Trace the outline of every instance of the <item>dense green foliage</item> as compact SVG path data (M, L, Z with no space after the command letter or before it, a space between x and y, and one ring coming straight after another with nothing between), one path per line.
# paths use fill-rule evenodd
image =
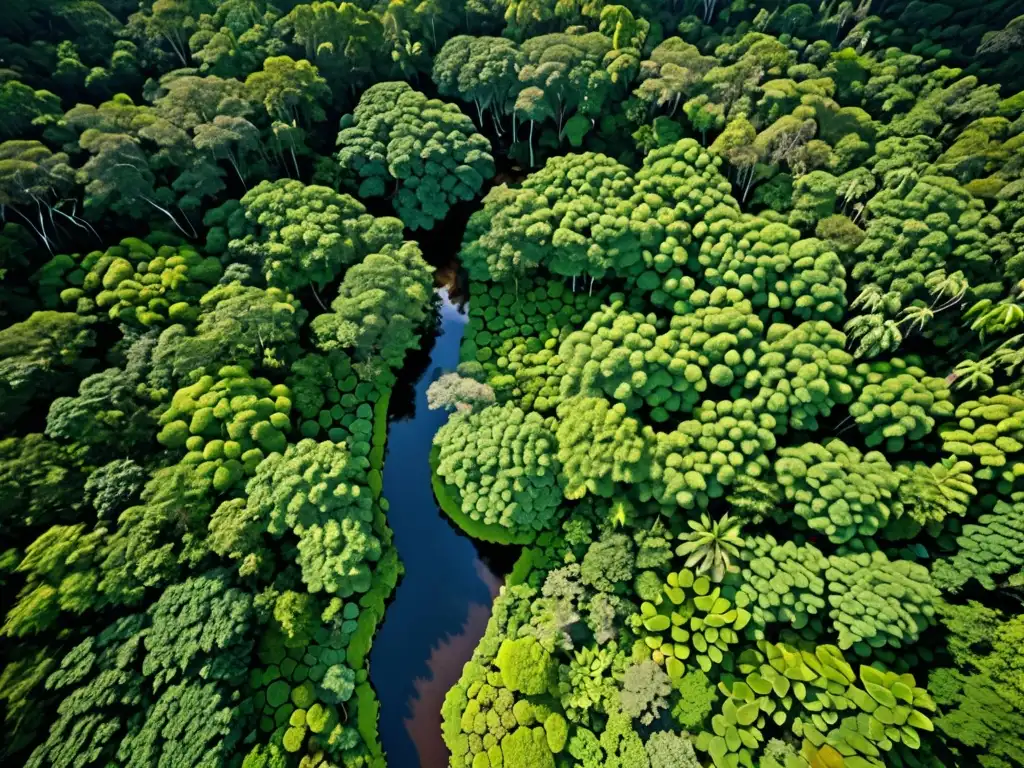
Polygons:
M2 761L5 765L144 768L383 768L367 653L401 569L381 494L390 389L434 318L432 258L407 233L460 242L471 302L458 366L430 386L429 405L452 412L433 444L434 487L442 507L472 536L526 547L495 604L487 630L441 709L452 768L1012 768L1024 765L1020 592L1024 547L1024 162L1024 7L1015 0L807 2L728 0L334 2L279 0L10 0L0 6L0 513Z

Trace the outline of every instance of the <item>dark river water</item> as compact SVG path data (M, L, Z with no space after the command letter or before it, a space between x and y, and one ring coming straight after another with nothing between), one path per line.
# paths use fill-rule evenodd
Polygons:
M393 394L390 409L391 418L383 474L383 491L390 504L388 519L406 572L388 607L370 654L370 678L381 703L379 731L389 764L394 768L442 768L447 765L447 752L440 735L440 711L446 691L458 680L463 666L484 631L504 565L489 566L481 557L474 543L455 530L436 505L431 484L429 459L432 437L448 416L445 412L427 409L425 390L441 374L455 370L466 319L466 307L452 302L446 287L439 289L440 316L434 345L411 359ZM506 555L487 559L493 562L508 560Z

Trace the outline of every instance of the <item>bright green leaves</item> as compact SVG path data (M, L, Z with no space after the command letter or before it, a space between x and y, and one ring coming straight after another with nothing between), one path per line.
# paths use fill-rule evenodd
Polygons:
M456 105L429 98L402 82L383 82L366 89L354 111L342 119L338 142L341 148L338 158L343 174L357 187L360 197L382 196L393 183L399 186L392 202L398 215L410 229L430 229L446 215L451 205L474 198L484 184L495 172L489 141L477 132L472 122Z
M273 454L260 464L246 488L249 495L247 506L272 536L279 537L290 531L298 540L298 564L302 572L302 577L310 592L326 591L344 597L369 590L371 583L371 566L382 557L382 545L372 530L373 510L370 490L364 485L368 460L363 457L352 457L344 446L307 439L288 447L284 454Z
M554 684L557 668L550 654L542 648L534 637L525 637L514 640L503 641L495 659L495 665L501 673L502 682L509 690L527 695L538 695L546 693Z
M835 646L804 644L797 646L760 641L757 650L749 649L740 658L740 670L746 677L718 684L726 698L720 713L712 717L712 730L701 734L696 746L710 754L716 765L726 765L730 755L746 761L765 748L765 730L788 725L805 740L804 751L826 747L847 758L849 765L874 765L858 755L874 758L893 749L897 742L916 749L920 744L919 731L933 731L933 726L925 711L934 711L935 704L923 689L915 686L914 678L861 665L858 675Z
M732 670L731 646L739 641L739 633L749 622L752 616L745 606L750 603L747 595L713 585L707 576L696 576L689 569L669 574L655 603L643 602L639 613L631 617L630 623L642 638L653 660L664 666L673 682L681 679L688 663L695 663L706 673L719 666Z
M322 350L351 349L356 361L363 363L380 359L392 369L399 369L407 351L418 346L419 333L426 319L432 300L433 270L424 260L419 247L413 242L407 242L398 247L387 245L378 253L371 254L347 270L329 312L317 316L310 324L317 344Z
M17 601L9 610L0 633L8 637L18 638L51 630L63 614L83 614L102 603L98 588L98 572L102 544L107 533L102 527L88 533L84 524L69 526L52 526L29 545L15 571L25 575L25 584L18 594Z
M955 415L959 423L944 425L940 430L944 450L960 458L981 464L974 476L979 480L997 481L999 490L1006 494L1019 476L1024 475L1024 428L1024 398L1013 394L996 394L965 402L957 407Z
M808 443L798 447L779 449L774 471L784 489L786 499L793 503L793 511L805 520L810 529L824 533L834 543L842 543L859 536L870 536L903 513L898 493L901 476L895 472L880 452L863 453L836 438L824 444Z
M170 406L160 417L161 432L156 437L165 447L188 450L183 461L196 467L200 476L212 477L215 490L225 492L252 474L266 455L284 451L290 429L291 393L285 385L273 385L265 378L253 378L240 366L226 366L218 371L218 377L204 376L197 382L176 392Z
M808 320L841 321L845 310L845 270L835 252L819 239L801 239L798 231L782 223L772 223L762 218L746 214L740 215L721 205L715 212L706 237L701 242L695 260L703 270L703 279L709 287L725 286L739 289L763 318L792 316Z
M895 358L888 362L862 363L856 367L859 393L856 400L850 407L850 413L866 437L867 447L876 447L883 444L888 452L896 454L903 448L907 440L918 441L933 430L937 418L953 416L954 406L950 399L950 389L945 379L929 376L912 361Z
M458 490L463 512L473 519L502 526L514 533L530 533L542 530L551 524L563 496L558 484L559 460L555 458L556 445L552 422L533 412L525 413L511 402L501 406L491 406L473 413L455 413L433 438L440 451L437 470L440 477Z
M582 498L588 493L605 497L613 496L616 483L643 483L650 471L649 445L654 432L648 427L643 427L634 419L626 415L626 407L620 403L612 404L605 399L578 397L561 402L558 409L559 421L557 431L558 459L562 466L561 480L566 499Z
M219 280L222 270L219 260L213 257L205 258L189 246L160 245L157 238L152 245L136 238L127 238L105 252L95 251L85 255L57 256L41 268L41 290L51 307L61 303L83 315L105 312L111 320L138 327L161 327L171 323L191 324L196 320L198 299Z
M899 648L911 645L932 622L935 600L940 596L925 566L905 560L889 561L881 551L830 557L825 577L829 584L829 614L839 634L838 644L841 649L853 648L858 655L867 656L876 648L887 646Z
M700 521L688 520L690 531L681 533L679 537L682 542L676 549L676 555L686 556L684 567L694 568L697 575L708 574L713 581L720 583L727 573L739 570L733 561L747 544L740 534L741 520L729 517L728 512L721 519L714 521L706 514L702 514Z

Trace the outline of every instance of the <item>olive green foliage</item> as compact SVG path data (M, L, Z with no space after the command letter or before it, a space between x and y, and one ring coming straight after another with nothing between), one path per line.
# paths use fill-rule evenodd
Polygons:
M903 560L889 561L881 551L844 556L831 556L825 576L829 583L829 614L839 634L838 644L841 649L853 648L859 655L869 655L871 649L887 645L899 648L914 643L933 621L935 599L940 595L923 565Z
M176 392L169 407L160 417L161 429L156 439L169 448L187 450L183 462L195 466L200 476L211 476L215 490L227 491L248 476L252 476L266 455L283 452L287 445L286 435L290 430L291 392L283 385L274 385L264 377L253 378L242 366L227 366L218 370L217 377L205 375L195 383Z
M785 622L798 631L807 629L820 634L827 605L823 572L828 568L828 560L817 548L810 544L799 546L792 541L778 542L772 535L750 539L742 574L743 580L742 591L749 597L752 620L748 631L758 640L765 639L764 626L776 622Z
M8 437L0 441L0 493L5 501L3 508L3 526L13 535L27 528L47 525L59 521L71 521L83 502L83 491L88 474L85 470L87 451L79 446L66 446L39 434L30 434L23 437Z
M975 198L954 179L946 176L921 176L909 190L884 189L870 201L867 207L872 216L866 229L866 240L856 249L857 264L852 273L853 279L878 285L885 291L894 291L906 300L924 287L925 278L932 270L943 268L947 262L984 281L985 272L992 267L992 256L985 247L986 238L1000 227L999 220L986 212L983 201Z
M0 394L5 405L0 412L0 425L8 427L24 414L34 398L73 393L75 381L88 371L94 362L82 355L96 342L90 319L73 313L48 311L34 312L27 320L7 326L0 331Z
M462 511L473 519L489 524L499 524L514 532L541 530L551 523L562 496L558 481L559 464L554 459L555 442L551 422L534 413L526 414L513 404L491 406L475 413L455 414L433 439L440 449L437 472L448 483L459 491Z
M65 614L82 614L99 603L97 566L105 529L87 532L85 525L51 526L28 546L16 569L17 573L24 574L25 584L18 594L17 600L8 612L0 632L9 637L18 637L50 630Z
M430 229L446 215L451 205L473 198L495 171L489 141L476 131L472 121L454 105L426 97L403 82L385 82L366 88L353 112L343 117L337 143L341 148L338 159L344 177L350 180L361 198L385 196L396 182L397 190L392 203L398 216L412 229Z
M364 485L368 459L351 455L344 445L305 439L285 449L284 453L273 454L261 463L246 488L249 495L247 505L259 527L277 538L290 531L298 540L298 563L305 583L311 592L327 591L345 597L370 589L372 565L381 558L381 544L371 527L373 512L370 490Z
M954 457L949 457L931 466L921 463L898 465L897 470L905 477L899 490L904 509L902 524L912 526L934 526L943 522L947 516L954 515L964 518L972 498L978 494L973 475L973 467L969 462L958 460Z
M221 278L222 269L220 261L213 257L204 257L190 246L151 244L137 238L125 238L119 245L86 254L59 255L43 266L40 272L40 291L50 307L64 306L83 315L105 314L117 322L144 327L162 327L172 323L191 324L196 320L198 299Z
M56 398L50 405L46 422L46 434L53 438L79 442L89 447L92 454L101 456L128 450L145 452L151 444L156 430L155 422L148 411L146 399L139 396L137 380L119 368L110 368L82 379L77 396Z

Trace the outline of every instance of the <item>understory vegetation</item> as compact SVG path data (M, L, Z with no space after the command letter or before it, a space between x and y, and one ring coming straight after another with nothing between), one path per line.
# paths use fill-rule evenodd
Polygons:
M483 636L440 712L451 768L1011 768L1024 765L1021 590L1024 551L1024 5L1016 0L757 0L528 0L300 2L296 0L16 0L0 3L0 701L2 764L63 768L333 768L387 765L367 654L402 570L382 493L389 399L400 374L437 321L431 244L457 247L470 294L460 365L430 385L429 406L450 411L430 454L439 506L472 538L522 548Z

